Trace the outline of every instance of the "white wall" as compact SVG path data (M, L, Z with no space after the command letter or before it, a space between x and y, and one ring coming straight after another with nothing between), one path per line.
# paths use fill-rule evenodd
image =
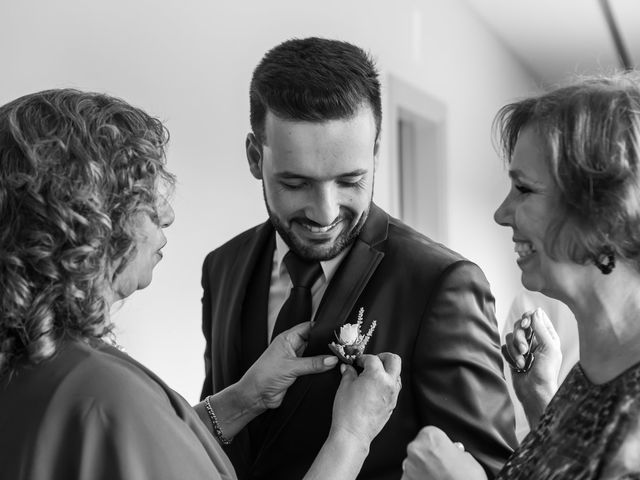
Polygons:
M165 120L172 135L169 164L180 180L174 202L177 220L168 232L169 242L152 286L129 299L115 316L121 342L133 356L145 363L192 402L197 399L203 375L202 352L204 345L200 331L200 265L205 254L238 232L264 220L265 213L259 184L250 177L244 158L244 138L248 128L248 82L253 68L267 49L287 38L315 35L349 40L371 51L378 60L383 80L389 72L424 90L448 105L447 234L450 246L477 262L485 271L497 296L499 318L504 315L519 283L509 231L493 224L492 213L507 189L506 175L490 143L490 122L500 105L529 91L529 76L460 0L328 0L313 3L288 0L230 2L215 0L112 0L108 2L81 0L23 0L0 5L0 104L35 90L67 86L107 92L124 98ZM376 185L376 202L390 208L394 192L390 183L388 156L389 145L385 145Z

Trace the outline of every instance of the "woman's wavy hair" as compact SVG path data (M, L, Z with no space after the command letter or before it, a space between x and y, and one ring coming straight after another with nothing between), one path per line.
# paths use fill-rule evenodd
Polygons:
M52 356L63 339L74 338L89 340L100 338L108 333L111 327L108 315L110 290L113 279L125 266L135 252L135 215L142 211L154 216L159 185L174 186L174 177L165 169L165 149L169 134L159 120L119 99L102 94L60 88L27 95L0 107L0 375L10 372L21 362L36 363Z
M552 221L547 232L545 249L554 259L562 255L582 265L592 262L604 252L612 251L616 256L632 260L640 270L640 74L635 71L608 76L583 77L572 83L538 96L507 105L500 110L494 122L494 135L507 161L511 161L519 133L526 127L533 127L545 151L549 169L560 193L559 214Z

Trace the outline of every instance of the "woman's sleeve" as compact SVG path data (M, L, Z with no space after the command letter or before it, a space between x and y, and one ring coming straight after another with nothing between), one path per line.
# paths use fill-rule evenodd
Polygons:
M603 465L602 474L599 478L602 480L640 480L640 399L635 399L623 408L622 414L615 428L619 435L613 435L613 439Z
M164 411L156 411L152 403L146 410L129 410L134 405L122 407L119 411L115 411L108 405L101 404L99 400L88 400L76 417L76 425L67 424L69 430L61 457L67 459L62 467L70 474L65 478L76 478L80 480L180 480L220 479L214 464L207 455L204 448L192 431L180 424L181 420L176 415L173 419Z

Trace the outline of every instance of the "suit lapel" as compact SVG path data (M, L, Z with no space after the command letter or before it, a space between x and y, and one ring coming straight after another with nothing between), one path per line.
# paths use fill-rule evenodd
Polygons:
M373 203L368 218L360 235L353 245L351 250L339 268L326 291L315 318L316 323L311 333L305 356L311 356L329 353L327 344L334 340L334 331L347 322L354 323L356 319L347 318L355 307L358 299L384 256L384 250L381 245L387 237L388 229L388 215Z
M315 321L304 356L311 356L330 353L328 345L334 338L334 331L349 320L348 316L355 306L357 300L384 256L384 252L380 244L386 239L388 230L388 215L372 203L369 215L361 233L335 274L324 295L315 317ZM298 378L288 391L281 406L275 410L261 451L256 461L260 459L295 411L307 392L314 378L313 374Z

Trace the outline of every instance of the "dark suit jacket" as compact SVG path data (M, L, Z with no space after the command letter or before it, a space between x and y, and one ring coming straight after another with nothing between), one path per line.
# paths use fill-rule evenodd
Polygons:
M401 475L401 463L406 455L406 446L424 425L435 425L443 429L452 440L462 442L490 473L497 472L516 444L513 412L503 375L493 297L486 278L478 267L456 253L416 232L373 205L366 224L329 285L318 309L305 355L330 354L327 344L333 340L335 330L344 323L355 323L360 306L365 308L365 331L373 319L377 321L377 328L367 348L367 353L394 352L402 357L402 390L390 420L372 444L359 479L398 479ZM203 266L203 331L207 342L205 354L206 376L202 393L203 397L229 385L242 377L240 316L247 283L265 243L275 233L269 221L239 235L207 256ZM247 431L238 436L228 451L240 478L300 479L312 462L328 434L335 391L341 379L338 368L326 373L299 378L289 390L280 408L276 410L265 441L255 459L247 457Z
M0 480L231 480L236 478L231 463L189 404L150 371L127 355L106 345L94 349L84 342L68 341L54 357L35 366L24 366L10 377L0 377Z

